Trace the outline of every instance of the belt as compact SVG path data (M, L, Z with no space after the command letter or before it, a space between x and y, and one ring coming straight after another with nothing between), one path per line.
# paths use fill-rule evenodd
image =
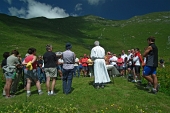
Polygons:
M103 58L94 58L97 59L105 59Z
M66 64L76 64L74 63L63 63Z

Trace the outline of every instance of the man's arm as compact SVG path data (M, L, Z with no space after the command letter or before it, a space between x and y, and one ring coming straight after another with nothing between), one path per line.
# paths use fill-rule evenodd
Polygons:
M143 54L143 58L144 56L145 58L152 49L151 45L150 47L149 45L148 47Z

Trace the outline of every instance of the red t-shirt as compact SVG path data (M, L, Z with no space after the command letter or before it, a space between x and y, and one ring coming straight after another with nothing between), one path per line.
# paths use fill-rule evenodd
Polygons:
M34 56L32 55L30 55L25 58L25 63L27 63L31 61L32 61ZM37 68L37 61L35 61L32 65L34 70L35 69Z
M87 58L83 58L81 59L82 65L83 66L88 66L87 60L89 59Z
M119 66L123 66L123 58L118 58L117 61L117 65Z

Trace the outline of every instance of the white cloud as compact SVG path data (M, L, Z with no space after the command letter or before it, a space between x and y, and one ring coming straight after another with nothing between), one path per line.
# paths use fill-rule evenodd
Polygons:
M97 5L101 2L104 3L106 1L104 0L88 0L88 3L91 5Z
M9 3L11 5L12 4L12 0L3 0Z
M62 18L67 17L70 15L66 13L64 9L57 7L53 7L50 5L43 3L38 2L34 0L19 0L26 3L27 3L27 7L25 10L24 8L18 9L14 7L8 8L11 14L11 15L16 16L23 18L27 18L40 17L42 16L48 18Z
M82 10L82 6L81 8L82 4L81 3L78 3L77 5L76 3L75 10L76 11Z
M10 11L10 12L12 16L18 16L24 18L23 16L26 15L26 10L22 8L19 10L17 8L13 7L7 9Z

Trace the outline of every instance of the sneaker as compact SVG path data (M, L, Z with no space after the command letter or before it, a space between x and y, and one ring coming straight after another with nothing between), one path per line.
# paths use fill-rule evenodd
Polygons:
M56 93L52 93L54 94L49 94L52 96L56 95Z
M151 93L156 94L157 92L157 90L153 88L151 91Z
M31 93L27 93L27 97L30 97L31 95Z
M41 91L37 93L40 95L42 95L44 93Z
M131 82L136 83L137 81L136 80L132 80Z
M15 97L15 95L8 95L10 96L5 96L5 98L8 98L6 99L11 98Z
M48 96L52 95L50 94L52 93L47 93Z

